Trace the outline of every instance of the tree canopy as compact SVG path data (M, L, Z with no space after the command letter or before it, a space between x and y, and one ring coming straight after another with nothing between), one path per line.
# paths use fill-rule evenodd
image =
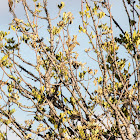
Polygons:
M74 22L76 17L71 11L67 12L65 8L67 2L62 2L58 3L54 0L54 5L58 5L56 10L58 14L52 16L51 9L49 6L50 0L8 0L9 10L13 18L9 23L9 32L0 31L0 121L0 127L6 126L6 130L0 129L0 139L4 140L8 139L8 133L13 133L17 135L17 139L26 140L44 139L45 140L101 140L138 140L140 137L140 63L140 54L139 50L140 44L140 17L139 13L140 5L140 1L132 0L119 0L124 11L124 15L116 11L120 15L127 19L127 30L113 14L110 0L82 0L78 2L81 9L78 14L80 19L79 23ZM87 40L87 44L82 53L77 52L81 49L83 38ZM21 17L16 10L19 4L25 14ZM71 30L74 23L74 28L78 31L76 35ZM84 57L86 54L86 60Z

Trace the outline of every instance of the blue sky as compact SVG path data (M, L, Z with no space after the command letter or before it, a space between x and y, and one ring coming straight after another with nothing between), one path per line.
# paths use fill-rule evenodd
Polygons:
M62 12L66 11L67 12L71 11L73 14L75 19L74 20L73 25L71 25L71 33L74 34L78 34L78 28L77 28L81 21L79 14L80 9L81 7L81 3L80 5L81 0L62 0L65 2L65 6L62 11ZM129 26L128 25L128 20L125 13L123 8L122 7L122 3L119 1L121 0L110 0L112 4L112 14L117 21L119 21L119 24L122 25L122 26L124 30L128 30ZM9 22L11 22L12 18L12 16L9 12L8 4L7 0L0 0L0 15L1 19L0 26L0 30L7 31ZM49 11L52 19L53 18L57 16L58 10L57 5L62 1L60 0L48 0L49 4L48 2ZM88 41L85 35L82 34L78 36L78 40L80 43L81 44L80 49L77 50L81 51L79 53L83 55L85 55L86 54L83 54L83 50L87 47L88 48L89 46L89 45L87 46L87 44ZM19 4L17 8L16 7L16 12L19 18L21 18L25 17L23 10ZM118 28L114 27L114 34L118 34ZM42 32L42 34L45 34L45 32ZM56 25L56 20L54 22ZM29 0L29 2L31 1L33 0Z
M86 62L88 59L90 64L90 61L86 54L84 53L84 49L87 48L91 47L90 46L88 43L87 37L85 35L84 36L82 32L80 35L78 31L78 27L80 23L81 25L81 19L79 15L80 7L81 9L81 3L80 5L81 0L62 0L65 2L65 6L62 11L62 13L71 11L73 13L74 17L75 18L73 23L71 26L71 31L70 29L71 34L79 34L78 38L78 40L81 45L77 47L76 52L77 50L80 56L80 61L85 62ZM125 13L124 9L122 7L122 3L119 1L121 0L110 0L110 1L112 4L112 14L117 21L119 21L119 24L123 27L124 31L128 30L129 26L128 25L128 20ZM8 27L9 27L8 25L11 21L12 20L12 16L9 12L8 4L7 0L0 0L0 16L1 20L0 25L0 31L7 31ZM58 10L57 5L62 1L60 0L48 0L49 4L48 5L51 18L53 18L57 16ZM24 18L25 16L23 11L20 5L16 8L16 11L19 14L17 14L20 19ZM14 134L10 133L8 134L9 140L18 140L15 136ZM118 27L117 29L114 25L114 35L117 35L121 32L118 32ZM29 58L29 59L33 57L31 55L29 56L29 53L24 51L25 56L24 57L28 56ZM120 48L120 55L123 56L125 52L124 53L124 49ZM42 30L41 31L42 36L46 36L46 32ZM91 61L91 67L94 68L95 66L93 63L93 61ZM19 119L23 119L19 114ZM40 25L41 27L41 24L45 24L44 23L40 23ZM56 21L53 22L56 24ZM28 0L29 2L32 0ZM1 74L0 76L1 78Z

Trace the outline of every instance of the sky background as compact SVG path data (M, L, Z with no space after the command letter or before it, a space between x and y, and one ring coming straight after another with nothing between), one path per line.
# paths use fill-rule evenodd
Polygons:
M63 8L61 13L66 12L67 12L71 11L73 14L75 19L74 20L72 25L71 26L71 33L74 34L78 34L78 28L77 28L80 23L81 23L81 19L79 15L80 7L81 9L81 3L80 5L81 0L63 0L65 3L65 7ZM120 0L110 0L110 1L112 4L112 14L114 18L118 21L119 21L119 23L123 28L124 30L128 30L128 20L126 16L125 15L124 9L122 8L122 4ZM0 16L1 20L0 25L0 30L7 31L8 27L8 25L12 20L12 16L9 12L8 2L7 1L9 0L0 0ZM57 5L60 4L61 0L48 0L48 5L51 18L53 18L57 16L58 10ZM78 41L80 42L80 48L78 48L78 50L82 55L86 55L83 51L87 46L87 48L91 45L87 44L88 41L86 36L82 34L81 33L78 37ZM15 10L17 14L17 17L21 18L25 17L23 10L23 9L18 3L18 5ZM117 34L121 32L118 32L118 28L114 27L113 30L114 30L114 34ZM44 34L45 36L46 32L41 30L40 30L42 35ZM55 19L53 23L56 25L56 21ZM28 0L28 2L32 1L33 0ZM41 27L41 24L45 24L42 22L40 24ZM122 53L124 52L122 51L121 51Z
M72 12L74 16L74 20L72 26L71 24L71 28L70 32L74 35L79 34L78 39L79 44L80 42L80 46L77 47L76 52L77 50L80 56L80 61L85 62L88 60L90 61L86 54L84 52L85 49L90 47L90 44L87 43L90 41L88 41L86 36L81 33L80 35L78 31L80 29L76 28L81 24L81 19L79 15L79 12L81 8L81 0L63 0L65 3L65 7L63 8L61 13L66 12ZM120 0L110 0L110 1L112 4L112 13L113 17L117 20L122 27L123 27L124 31L128 30L129 26L128 25L128 20L127 18L121 2ZM12 20L12 16L9 12L9 9L7 0L0 0L0 20L1 18L0 25L0 31L8 31L9 24ZM48 0L48 6L51 18L53 18L57 16L58 10L57 5L60 4L61 0ZM15 10L17 14L17 17L21 18L19 19L24 19L25 17L23 10L23 9L19 4ZM28 56L29 57L27 58L32 60L33 57L28 51L22 50L25 58ZM12 133L8 133L8 140L18 140L18 138ZM119 32L120 33L118 29L114 26L113 25L114 35L118 36ZM124 56L125 53L123 48L120 48L120 55L123 56ZM40 30L42 36L46 36L46 31L42 30ZM20 120L22 121L25 116L23 115L18 115L19 119ZM91 61L90 65L92 68L96 67L96 65ZM39 23L41 27L41 24L46 24L43 22L41 23ZM57 24L55 20L53 24ZM28 0L29 3L32 0ZM0 57L1 59L1 55ZM3 129L5 129L4 127ZM12 37L12 34L11 35Z

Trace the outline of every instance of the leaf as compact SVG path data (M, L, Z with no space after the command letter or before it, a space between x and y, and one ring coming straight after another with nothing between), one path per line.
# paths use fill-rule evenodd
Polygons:
M129 61L128 66L128 70L131 65Z
M5 55L1 60L3 61L7 59L8 57L8 55Z
M15 111L15 109L11 109L13 110L10 110L10 114L13 114Z
M41 99L41 95L38 94L37 96L37 100L40 101Z
M63 2L61 2L62 6L62 9L65 5L65 3Z
M130 116L129 116L127 118L130 122Z
M96 135L99 131L97 128L95 131L95 133Z
M100 19L104 17L105 15L105 13L104 12L100 12L99 14L98 12L98 16Z
M80 43L76 41L76 43L75 41L76 45L80 45Z
M44 93L44 86L41 87L41 88Z
M12 75L8 75L9 77L10 78L15 80L16 82L16 78Z
M65 113L60 113L60 117L63 118L65 115Z
M90 18L90 14L88 12L87 17L88 18Z
M140 6L138 5L135 6L139 9L140 9Z
M79 24L79 31L82 31L83 29Z
M68 80L68 76L66 74L65 79L67 82Z
M60 5L58 5L59 10L60 9L62 9L65 5L64 1L63 3L62 1Z
M11 28L14 32L15 31L15 27L12 25L11 24Z
M140 43L140 39L138 39L136 43L137 47Z
M67 113L70 115L71 115L71 111L70 113L69 109Z
M66 119L64 118L62 118L62 122L65 122Z
M86 10L89 11L90 10L87 4L86 5Z
M122 87L122 83L120 81L118 84L119 89L120 88Z
M11 123L11 121L9 119L5 122L7 125Z
M57 129L58 127L57 123L56 125L55 123L54 128Z
M96 36L97 35L92 35L92 38L95 38Z
M86 33L86 29L83 29L83 33Z
M101 76L100 76L98 80L98 83L101 83L103 80Z
M135 30L134 29L133 35L133 39L135 39L136 35L137 34Z

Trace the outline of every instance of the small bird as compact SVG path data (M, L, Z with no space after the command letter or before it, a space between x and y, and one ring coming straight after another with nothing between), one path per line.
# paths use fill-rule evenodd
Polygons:
M12 11L13 1L14 0L8 0L9 8L10 13Z

